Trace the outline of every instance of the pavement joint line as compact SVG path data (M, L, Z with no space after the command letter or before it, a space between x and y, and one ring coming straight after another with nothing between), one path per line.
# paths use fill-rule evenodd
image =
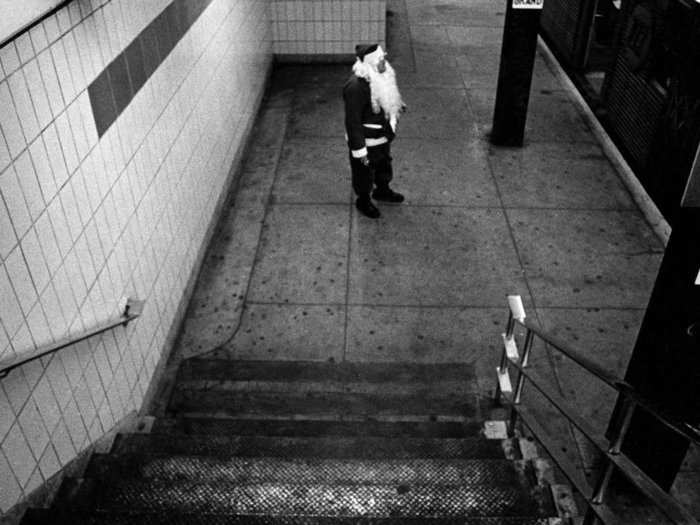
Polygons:
M507 311L507 307L502 304L486 305L460 304L418 304L396 303L362 303L358 302L338 303L308 303L276 302L254 301L250 301L246 303L251 306L309 306L328 307L330 306L343 307L347 306L352 307L368 307L391 308L416 308L439 309L495 309Z
M494 169L490 154L487 159L490 174L498 196L501 205L501 209L506 222L506 225L522 276L531 301L531 306L534 314L533 318L540 327L545 325L540 317L536 299L528 275L513 229L509 214L503 199L503 194L499 185ZM561 395L565 396L563 383L558 372L552 351L546 344L544 352L545 352L546 360L553 375L557 389ZM572 425L570 422L567 426L569 433L569 441L576 443Z
M448 204L412 203L405 201L404 203L396 204L381 202L379 206L387 206L393 208L440 208L469 209L501 209L500 207L487 205L470 205ZM283 205L292 206L345 206L349 203L341 202L304 202L282 201L278 200L274 205L275 206Z
M412 22L408 7L405 0L401 0L400 3L402 7L401 20L402 23L405 23L406 27L406 37L408 41L408 45L410 50L411 64L411 72L416 74L417 70L416 65L415 49L413 45L413 36L411 30Z
M352 196L351 198L351 202L348 206L349 211L348 212L349 221L348 228L348 234L347 253L345 278L346 282L345 299L345 310L343 348L341 360L342 362L346 361L347 354L349 343L349 319L350 287L352 255L354 212L354 207L352 204Z
M405 308L428 309L489 309L504 310L503 304L493 304L489 305L479 304L419 304L397 303L362 303L358 302L338 303L317 303L283 302L247 301L248 306L282 306L305 307L361 307L384 308ZM629 306L579 306L557 305L539 305L537 308L541 310L577 310L588 311L592 310L596 311L600 310L611 311L646 311L646 307L642 307L637 304Z
M266 210L278 206L318 206L339 207L343 207L348 206L347 202L288 202L283 202L276 200L275 202L268 205L266 205Z
M419 203L412 203L408 201L400 204L382 203L379 205L394 208L432 208L443 209L506 210L515 211L519 210L538 211L596 212L632 213L636 215L639 210L636 206L622 208L602 207L596 208L592 207L540 206L521 206L475 205ZM282 201L278 200L271 206L327 206L329 207L334 206L339 207L348 205L344 202L328 201L320 202L310 201L306 202L294 201Z
M255 268L255 263L258 259L262 243L262 239L264 232L264 226L268 216L271 207L270 202L270 196L273 194L275 185L279 176L279 169L281 154L289 128L289 123L292 117L293 111L291 107L286 108L287 114L282 134L282 138L276 152L275 159L274 173L267 194L267 198L264 205L264 209L263 218L260 224L253 262L249 273L245 292L238 315L236 325L232 332L224 341L209 349L197 354L201 356L222 349L228 348L234 339L242 325L243 316L247 305Z
M632 214L637 215L638 210L636 207L628 208L601 208L579 207L552 207L530 206L508 206L503 208L504 210L515 211L521 210L536 211L555 211L578 212L610 212Z
M189 418L225 420L253 420L266 421L270 420L279 421L319 421L356 423L360 422L417 423L431 422L460 423L470 423L476 421L478 417L443 414L431 414L427 415L419 414L396 415L386 414L356 415L319 413L306 415L302 414L285 415L263 414L247 414L240 416L228 415L224 413L185 411L178 414L182 417Z
M558 142L552 142L551 140L543 139L528 139L524 146L532 144L569 144L573 146L582 144L587 145L600 144L595 139L587 140L569 140Z

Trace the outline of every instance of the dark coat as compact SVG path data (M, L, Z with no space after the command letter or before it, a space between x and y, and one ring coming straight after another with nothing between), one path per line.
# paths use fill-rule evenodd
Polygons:
M365 147L365 138L375 138L386 137L391 141L395 137L383 110L378 113L374 113L371 103L370 84L364 79L352 74L345 84L343 90L343 96L345 107L345 126L349 149L354 150L359 150ZM379 129L364 126L364 124L381 125Z

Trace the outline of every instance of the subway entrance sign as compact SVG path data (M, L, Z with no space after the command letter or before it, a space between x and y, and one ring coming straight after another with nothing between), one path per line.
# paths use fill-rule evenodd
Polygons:
M512 5L513 9L543 9L544 0L513 0Z

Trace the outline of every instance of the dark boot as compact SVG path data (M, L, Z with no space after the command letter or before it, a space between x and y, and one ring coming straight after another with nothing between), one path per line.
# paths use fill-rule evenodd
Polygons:
M372 194L372 197L376 200L392 203L400 203L404 201L404 196L401 194L392 190L392 189L387 186L385 187L380 187L376 188Z
M361 213L367 217L374 219L379 218L381 214L379 210L372 202L369 196L367 195L358 197L356 201L356 207Z

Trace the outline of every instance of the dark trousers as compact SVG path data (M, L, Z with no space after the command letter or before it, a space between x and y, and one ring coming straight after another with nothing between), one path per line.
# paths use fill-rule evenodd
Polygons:
M360 160L355 158L349 153L350 162L352 174L352 186L354 191L357 196L368 196L375 185L379 189L387 188L393 177L392 164L392 158L390 154L390 144L386 143L381 145L367 148L368 152L369 166L364 166Z

